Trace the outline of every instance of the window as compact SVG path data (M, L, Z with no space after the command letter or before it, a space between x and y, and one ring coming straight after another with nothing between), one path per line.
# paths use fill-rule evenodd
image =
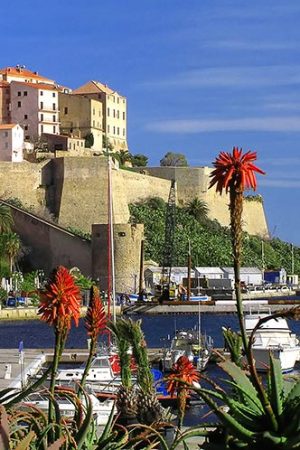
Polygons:
M117 135L121 134L120 133L120 130L118 126L117 128Z
M119 105L119 97L117 97L117 102Z
M53 126L53 131L54 135L56 132L56 128L57 127Z
M43 125L41 125L41 133L43 133Z
M52 103L54 104L52 105L53 107L54 112L56 109L56 103Z
M21 93L22 92L18 91L18 96L21 96Z
M115 126L113 126L113 134L115 134Z
M8 137L8 132L6 130L4 133L4 137Z
M110 116L110 108L107 108L107 116Z
M5 143L5 147L7 150L8 146L8 142Z
M56 93L54 91L52 94L52 97L56 97Z
M24 91L24 96L27 96L27 91Z
M53 122L56 122L56 115L53 115Z
M26 113L24 116L25 121L27 118L28 120L28 115Z
M40 109L43 109L43 105L44 106L42 101L41 103L40 101Z
M125 112L123 112L123 120L125 120Z
M95 128L95 120L93 120L93 128Z
M25 138L26 140L30 140L30 136L28 135L26 135Z
M40 95L43 96L43 91L40 91Z
M81 147L83 147L83 142L81 140Z
M117 111L117 116L118 120L120 116L120 113L118 109Z
M44 119L44 114L41 114L40 120L43 121Z
M110 125L107 125L107 132L110 133Z
M93 115L95 115L95 109L93 107Z
M68 148L71 149L71 142L69 142Z
M24 129L27 131L28 129L28 125L25 125Z
M77 141L77 146L79 146L79 141Z
M115 118L115 109L113 109L113 118Z
M19 109L21 106L21 101L18 101L17 105Z
M65 115L68 114L68 107L65 107L64 109L64 113Z
M123 130L123 136L125 136L125 127Z

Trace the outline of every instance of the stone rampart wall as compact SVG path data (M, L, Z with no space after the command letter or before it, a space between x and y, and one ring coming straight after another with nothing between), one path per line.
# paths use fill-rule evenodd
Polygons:
M0 162L0 194L1 198L15 197L20 199L23 205L38 208L45 205L57 217L58 223L64 226L71 226L90 233L92 223L107 223L108 211L108 171L106 158L98 157L87 158L70 157L68 158L58 158L40 164ZM224 226L229 226L228 196L216 194L214 189L208 190L211 169L207 167L187 168L154 167L141 170L134 171L112 168L112 184L114 215L114 223L127 223L129 219L129 211L128 204L152 197L160 197L167 201L172 178L176 180L178 204L184 204L196 197L200 197L208 204L210 217L217 220ZM268 230L262 203L246 201L244 208L244 228L251 234L257 234L267 238Z

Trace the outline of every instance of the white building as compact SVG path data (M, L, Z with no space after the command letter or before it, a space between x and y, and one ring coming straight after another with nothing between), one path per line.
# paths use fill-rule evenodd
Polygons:
M162 267L152 266L147 268L144 272L145 282L146 288L150 288L153 289L155 285L160 284L163 277L162 273L163 269ZM183 279L188 277L188 271L187 267L172 267L171 271L171 275L170 279L171 283L175 283L177 285L183 283ZM193 269L191 272L191 277L193 278L195 274Z
M0 160L3 161L19 162L23 161L24 134L24 130L22 128L19 124L0 124Z
M216 279L220 279L224 278L224 274L223 270L219 267L196 267L195 270L195 277L198 278Z
M24 129L25 140L33 141L37 141L43 133L59 134L60 129L59 124L58 92L61 90L57 86L44 83L35 83L11 81L10 85L11 103L11 121L14 123L19 123Z
M240 278L242 283L245 283L245 285L252 285L261 286L263 283L263 276L262 272L259 268L255 267L241 267L240 270ZM224 274L224 278L232 280L233 283L235 278L234 275L234 271L233 267L222 267L223 272Z

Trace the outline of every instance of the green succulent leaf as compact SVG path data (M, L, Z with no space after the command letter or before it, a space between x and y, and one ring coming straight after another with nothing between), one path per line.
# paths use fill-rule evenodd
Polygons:
M237 388L242 396L242 400L245 402L249 401L249 399L252 399L251 403L257 407L259 411L264 411L262 406L256 390L250 380L242 369L235 364L230 361L225 361L218 364L234 381Z
M276 358L270 353L270 372L269 381L270 385L269 386L269 399L273 410L277 417L281 416L283 409L283 399L284 395L283 390L283 380L280 360Z
M285 403L285 408L289 408L289 404L295 400L300 402L300 379L297 380L297 381L289 392L286 398Z

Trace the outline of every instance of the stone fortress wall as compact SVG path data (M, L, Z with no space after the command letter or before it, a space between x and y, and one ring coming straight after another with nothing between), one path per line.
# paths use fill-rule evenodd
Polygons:
M5 198L12 197L19 198L24 206L31 206L37 209L45 207L56 216L60 225L74 227L86 232L91 232L91 225L95 223L103 224L107 223L108 193L108 180L107 159L100 157L83 158L77 157L55 159L36 164L32 164L25 161L21 163L0 162L0 197ZM229 226L228 196L216 194L215 189L208 189L209 183L209 175L212 169L205 167L194 168L148 167L142 170L126 170L113 168L112 173L112 184L114 215L114 224L128 223L130 215L128 204L152 197L160 197L167 202L172 178L177 181L177 198L179 204L184 204L196 197L203 199L208 205L210 218L216 219L224 226ZM244 206L244 229L251 234L268 237L268 229L262 201L245 201Z

